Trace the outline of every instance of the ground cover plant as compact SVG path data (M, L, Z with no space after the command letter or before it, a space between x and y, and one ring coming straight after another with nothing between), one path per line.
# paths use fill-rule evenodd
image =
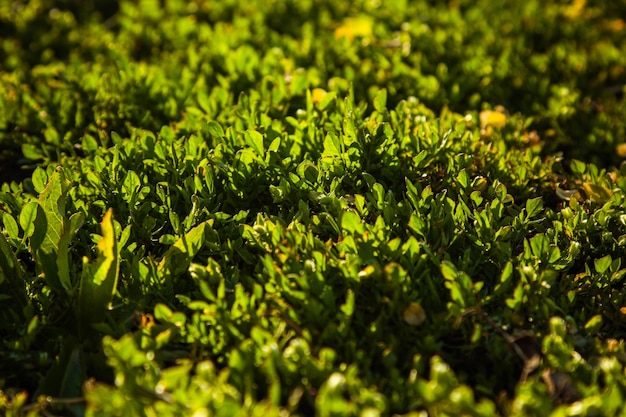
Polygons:
M626 102L626 5L616 1L366 1L290 0L264 2L37 0L0 3L0 409L6 415L189 415L193 416L272 415L368 416L387 415L623 415L626 396L625 301L626 196Z

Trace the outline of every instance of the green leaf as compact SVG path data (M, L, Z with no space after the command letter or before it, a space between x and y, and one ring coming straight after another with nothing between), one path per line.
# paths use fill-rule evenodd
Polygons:
M214 138L219 139L223 138L225 134L223 129L219 123L215 121L211 121L209 122L208 123L208 130L209 132Z
M441 272L445 279L449 281L455 281L458 275L458 272L455 266L450 262L446 260L445 260L441 262Z
M246 142L255 152L259 156L264 157L265 153L263 138L262 134L255 130L250 130L245 133L245 138Z
M469 177L465 169L462 169L457 176L457 183L464 189L468 187L469 183Z
M573 158L570 164L570 167L573 172L580 175L583 174L586 170L586 165L585 163L581 161Z
M536 258L543 259L544 255L549 253L549 243L548 238L542 234L538 234L534 236L529 241L532 253Z
M210 98L206 93L205 91L200 90L197 97L199 106L204 112L208 114L212 113L212 108Z
M19 228L17 223L13 217L8 213L3 213L2 218L4 228L10 239L16 240L19 239Z
M330 91L325 94L321 101L319 105L319 108L323 111L327 109L336 99L336 92L334 91Z
M499 279L493 291L492 298L502 297L508 294L514 283L513 269L513 265L511 261L508 261L502 271Z
M192 229L167 250L158 266L158 270L168 276L176 276L186 271L189 267L193 258L198 252L204 244L207 233L212 229L213 219L204 222Z
M63 170L59 166L50 177L48 184L39 197L34 229L31 240L31 247L35 262L43 273L46 283L52 288L58 291L66 291L70 289L71 285L69 270L68 248L69 242L68 230L66 230L65 203L65 196L67 186Z
M584 327L587 334L592 335L598 332L601 328L603 323L603 319L601 315L594 315L585 323Z
M386 109L387 97L387 93L386 89L383 88L378 91L374 99L373 104L376 111L380 113L384 113Z
M97 247L98 256L94 263L89 263L84 257L79 296L79 305L81 329L86 332L91 325L102 322L112 300L117 284L119 272L119 256L116 236L115 235L113 218L111 208L105 214L101 223L102 236L98 242Z
M346 301L341 307L340 305L340 310L347 316L349 317L353 315L355 306L355 298L354 293L350 288L347 292L346 297Z
M531 218L535 216L540 213L543 209L543 201L541 197L537 197L537 198L530 199L526 201L526 209L528 218Z
M45 188L46 184L48 180L48 176L45 170L39 167L37 167L31 176L32 180L33 186L36 192L41 193Z
M43 152L40 147L30 143L26 143L22 145L22 152L25 157L30 160L37 161L35 160L40 160L45 158L45 156Z
M20 225L24 232L24 238L29 238L33 233L35 229L35 222L37 214L38 202L31 202L24 205L20 213L19 219Z
M357 234L362 234L364 231L363 223L360 217L354 212L350 211L346 211L342 213L341 220L341 228L347 231L352 234L359 233Z
M612 261L612 259L611 255L607 255L603 257L598 259L594 259L594 263L596 271L601 274L608 270L608 269L611 265Z
M323 154L329 156L337 156L337 157L341 156L341 146L339 137L335 133L329 132L326 136L324 140L324 145L323 143L324 150Z
M154 309L154 318L160 321L169 321L169 320L173 314L172 310L166 305L161 303L157 303Z

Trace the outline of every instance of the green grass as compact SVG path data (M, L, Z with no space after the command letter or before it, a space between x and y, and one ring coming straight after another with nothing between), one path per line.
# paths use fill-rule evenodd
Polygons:
M624 295L626 231L625 121L626 9L620 2L564 1L491 2L487 1L267 1L261 5L236 1L58 1L0 2L0 410L7 415L194 415L444 416L469 415L621 415L626 395L626 300Z

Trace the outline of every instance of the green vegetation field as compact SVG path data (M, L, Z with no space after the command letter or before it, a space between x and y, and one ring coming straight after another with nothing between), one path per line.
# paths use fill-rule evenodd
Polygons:
M626 416L626 290L626 2L594 0L449 0L260 0L151 0L0 0L0 414L11 416L486 416Z

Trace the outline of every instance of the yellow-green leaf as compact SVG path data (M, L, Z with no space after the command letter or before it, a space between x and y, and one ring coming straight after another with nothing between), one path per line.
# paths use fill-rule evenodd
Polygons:
M170 276L175 276L185 272L188 268L193 258L198 252L204 244L207 230L211 229L214 220L207 220L189 231L168 249L158 266L158 270Z
M112 211L110 208L105 214L101 223L102 236L97 245L98 256L94 263L89 263L87 259L83 259L83 268L81 280L79 299L81 329L88 329L91 324L102 322L111 302L116 289L119 272L119 256L113 221Z
M611 198L612 192L605 187L585 182L582 186L584 191L589 198L595 202L603 203L607 201Z

